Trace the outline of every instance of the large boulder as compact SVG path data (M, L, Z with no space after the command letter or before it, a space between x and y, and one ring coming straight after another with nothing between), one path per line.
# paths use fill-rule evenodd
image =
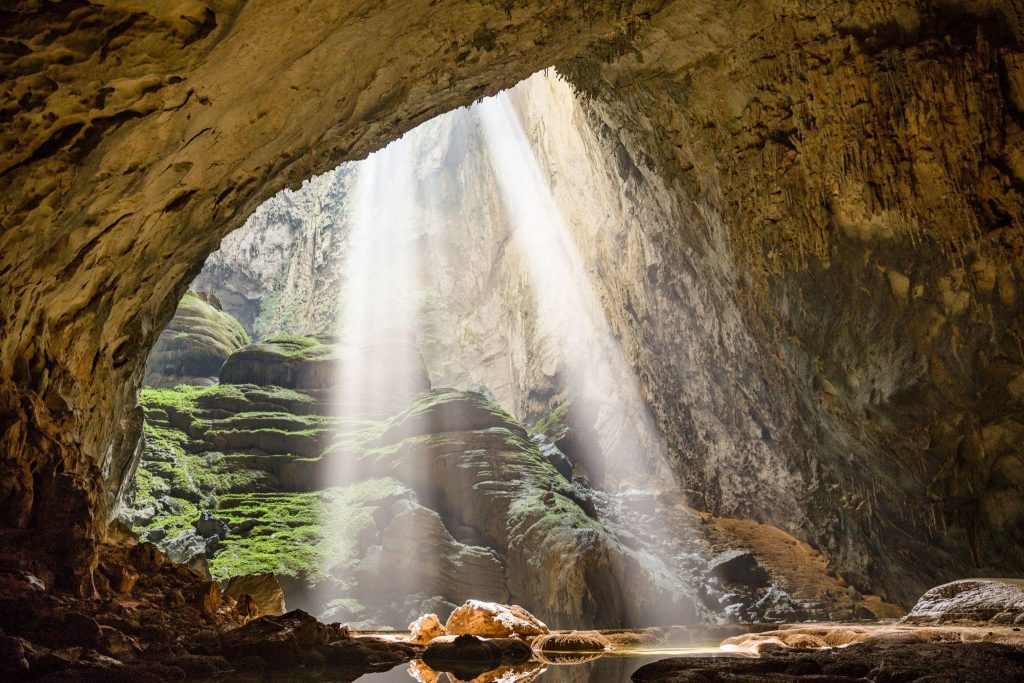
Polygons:
M284 614L286 607L284 594L280 584L275 575L269 573L252 574L233 577L228 581L224 594L237 600L243 595L250 595L260 615L275 616Z
M1024 624L1024 579L967 579L955 581L935 587L925 592L904 620L915 622L989 622L999 624Z
M517 605L506 605L475 600L468 600L451 614L445 626L449 634L454 635L467 634L489 638L512 637L531 637L549 633L548 627L525 609Z
M153 387L171 387L181 384L209 385L216 382L221 367L229 356L249 343L249 336L235 318L222 310L219 300L211 294L189 291L180 301L174 316L162 333L148 356L144 384Z

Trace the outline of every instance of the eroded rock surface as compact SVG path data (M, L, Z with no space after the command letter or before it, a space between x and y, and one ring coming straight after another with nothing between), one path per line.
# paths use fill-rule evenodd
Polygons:
M906 617L907 622L990 622L996 624L1024 624L1024 580L968 579L953 582L932 588L924 594Z
M572 109L591 123L590 149L608 161L615 192L579 192L566 182L555 192L621 200L635 219L593 226L580 242L616 331L672 449L672 471L695 502L715 514L768 521L819 547L854 585L908 605L925 587L960 576L1019 573L1024 503L1021 328L1022 16L1014 0L954 4L901 0L739 2L726 11L716 2L469 3L387 4L356 14L348 4L220 1L186 6L17 2L4 10L3 107L11 124L2 130L0 274L0 456L3 460L0 518L4 527L31 531L36 550L63 571L62 584L89 595L97 543L132 471L143 423L135 398L147 354L191 278L221 239L273 191L365 154L433 115L474 100L554 62L591 100Z
M144 382L147 387L172 387L179 384L208 385L216 382L222 365L231 354L249 343L249 336L233 316L223 311L219 299L208 293L188 291L180 301L173 317L158 339L147 360Z

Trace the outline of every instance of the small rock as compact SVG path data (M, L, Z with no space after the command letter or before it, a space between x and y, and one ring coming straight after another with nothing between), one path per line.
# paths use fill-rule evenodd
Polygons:
M111 656L116 657L135 652L136 646L134 641L119 630L110 626L100 626L100 651Z
M447 632L452 635L461 635L465 634L493 638L514 636L523 637L530 637L549 633L547 626L519 605L505 605L474 600L469 600L453 611L446 624Z
M444 625L442 625L437 615L431 613L420 617L410 624L409 628L411 635L408 640L413 643L422 644L426 644L438 637L447 635L447 631Z
M254 519L246 519L231 528L231 532L236 535L242 537L247 537L252 530L260 523Z

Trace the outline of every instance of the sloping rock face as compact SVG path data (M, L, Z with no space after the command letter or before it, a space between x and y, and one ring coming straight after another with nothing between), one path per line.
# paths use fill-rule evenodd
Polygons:
M906 617L907 622L989 622L995 624L1024 624L1024 580L973 579L952 582L931 589L924 594Z
M130 470L142 424L134 404L145 355L204 256L269 193L382 145L412 125L555 63L592 99L585 106L604 154L613 153L623 192L667 219L631 222L581 242L602 275L601 295L673 448L675 474L708 510L777 523L825 551L853 582L909 604L924 588L963 574L1020 572L1022 500L1021 214L1022 16L1017 2L951 3L887 0L738 3L723 12L720 2L678 0L671 2L562 4L441 2L428 11L387 5L357 16L338 3L216 3L168 13L95 4L17 3L4 16L5 110L17 112L1 136L0 193L5 199L0 255L0 452L4 462L0 518L61 558L70 585L88 591L92 545Z
M209 385L217 380L221 367L228 356L249 343L249 336L233 316L223 311L220 302L216 296L207 293L188 291L179 303L174 316L159 338L151 351L146 364L145 385L153 387L172 387L180 384Z

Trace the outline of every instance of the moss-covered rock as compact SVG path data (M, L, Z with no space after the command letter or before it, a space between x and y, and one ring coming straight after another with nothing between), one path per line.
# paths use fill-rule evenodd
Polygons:
M249 336L234 317L221 309L220 302L211 294L188 291L180 302L175 315L158 339L147 360L144 384L155 387L171 387L181 384L209 385L215 382L221 367L229 356L249 343Z
M191 538L199 515L209 510L228 524L228 534L208 544L209 571L218 581L242 574L272 573L281 578L290 608L299 607L353 623L404 626L429 604L431 612L472 599L518 602L558 626L620 626L641 623L658 604L678 622L694 617L697 609L664 566L634 543L627 544L602 522L593 493L565 479L538 448L523 425L484 394L446 389L424 392L394 416L384 419L336 417L333 406L305 391L269 386L223 384L204 388L147 389L140 395L147 415L147 445L138 480L136 527L163 545Z

